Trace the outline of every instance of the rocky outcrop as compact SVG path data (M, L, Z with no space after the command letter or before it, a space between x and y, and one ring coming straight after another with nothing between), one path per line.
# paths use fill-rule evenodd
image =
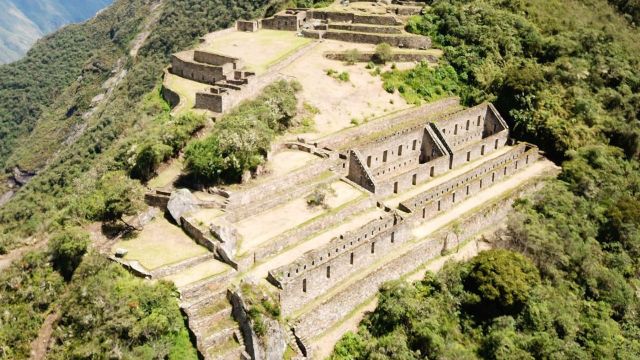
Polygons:
M189 190L185 189L178 189L171 193L169 201L167 205L167 209L172 217L176 222L176 223L181 224L181 218L185 215L195 210L199 209L199 202L193 194Z

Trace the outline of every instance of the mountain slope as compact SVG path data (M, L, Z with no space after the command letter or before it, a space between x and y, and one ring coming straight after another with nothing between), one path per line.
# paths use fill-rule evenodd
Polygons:
M95 15L97 11L110 4L112 0L36 0L30 1L0 0L0 8L5 9L0 15L0 63L7 63L20 59L39 38L54 31L67 24L83 21Z

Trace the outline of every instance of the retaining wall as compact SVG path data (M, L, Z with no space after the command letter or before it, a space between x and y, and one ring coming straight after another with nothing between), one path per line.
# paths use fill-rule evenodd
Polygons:
M438 63L438 57L434 55L421 53L422 52L403 52L399 53L397 52L392 54L390 62L417 62L426 61L432 63ZM323 55L330 60L343 61L351 60L345 52L328 52ZM357 62L368 62L377 60L374 52L359 52L359 53L356 59Z
M341 30L350 31L371 33L392 34L402 34L403 32L402 27L388 26L377 26L356 24L342 23L333 23L328 25L328 29Z
M295 330L301 337L310 338L319 335L344 318L362 303L376 294L380 286L387 281L395 280L418 269L427 262L441 255L443 250L449 247L447 243L448 239L455 238L460 243L472 237L484 229L494 226L503 221L509 212L515 199L536 189L540 181L537 181L533 184L529 184L514 192L509 197L487 205L483 209L457 220L456 233L452 224L421 240L411 247L402 255L381 266L347 288L339 292L299 318L295 323Z
M171 73L184 78L195 81L208 84L213 84L217 81L225 79L228 72L233 71L233 64L229 64L225 66L217 66L185 60L173 54L171 58L172 62Z
M402 21L391 15L373 15L357 14L346 12L318 10L311 10L307 12L307 19L315 19L341 23L341 22L361 24L393 26L399 26L403 25Z
M405 201L400 204L401 209L412 213L414 217L430 218L452 206L454 202L458 202L489 187L504 177L509 176L535 163L540 157L538 149L525 143L520 143L508 152L483 164L478 167Z
M389 34L383 34L365 33L345 31L337 31L327 30L322 36L322 38L347 42L371 44L387 43L394 47L417 49L426 49L430 48L432 43L430 38L425 36L406 34L401 35Z
M316 220L312 221L305 225L288 231L271 240L266 244L255 250L252 255L246 256L251 262L239 261L239 270L248 269L257 262L269 257L277 254L289 246L296 243L307 240L314 235L338 225L341 222L357 214L377 206L375 200L368 196L352 204L349 204L335 213L322 216Z
M162 85L161 94L163 98L169 105L171 109L172 109L179 105L180 101L180 97L177 93L170 89Z
M272 277L281 279L280 285L282 289L280 295L281 310L285 316L291 314L352 275L370 265L393 248L405 242L410 235L404 224L400 224L400 218L393 214L388 215L372 221L360 228L333 239L329 244L323 247L309 252L291 264L275 270Z
M348 129L319 140L315 143L320 147L334 149L351 144L361 138L367 137L371 134L377 133L399 125L403 123L443 112L448 108L459 108L459 98L453 97L434 102L389 116L371 121L353 128ZM420 126L424 127L426 123L421 123Z

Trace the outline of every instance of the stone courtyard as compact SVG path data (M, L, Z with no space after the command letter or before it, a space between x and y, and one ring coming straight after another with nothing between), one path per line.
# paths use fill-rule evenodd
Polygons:
M314 130L301 134L288 134L279 139L268 158L268 173L241 184L211 188L206 193L175 189L166 175L147 195L147 202L171 215L148 224L136 240L120 242L113 247L128 249L126 257L113 258L143 277L173 281L180 291L184 309L201 355L206 359L283 358L287 348L290 358L319 358L326 355L351 319L356 319L385 281L414 276L433 262L461 251L472 257L469 244L503 222L516 198L535 190L558 170L532 145L511 140L508 126L493 105L486 103L464 110L456 97L417 106L408 105L399 94L384 92L380 79L369 74L360 66L347 66L326 54L356 48L365 53L374 49L376 43L384 42L413 51L411 56L434 62L430 39L404 32L406 17L420 13L423 2L355 2L346 7L335 4L326 9L288 9L268 19L239 21L235 28L207 35L198 47L176 54L165 78L165 95L176 111L198 108L216 117L256 94L265 86L280 78L296 78L303 84L302 99L320 109ZM265 346L254 331L238 286L245 284L266 289L277 298L282 321L272 328L272 341ZM340 84L324 74L325 67L351 71L351 84ZM320 193L323 199L320 205L308 201ZM180 80L193 86L174 87ZM172 175L180 172L169 166Z

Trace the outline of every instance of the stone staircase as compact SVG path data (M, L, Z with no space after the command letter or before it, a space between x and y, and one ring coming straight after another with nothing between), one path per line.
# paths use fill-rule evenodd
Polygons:
M225 289L203 294L194 293L193 298L188 295L183 298L183 308L188 317L189 328L196 337L197 349L205 360L227 360L250 359L249 355L246 353L239 325L232 317L232 306L228 300Z

